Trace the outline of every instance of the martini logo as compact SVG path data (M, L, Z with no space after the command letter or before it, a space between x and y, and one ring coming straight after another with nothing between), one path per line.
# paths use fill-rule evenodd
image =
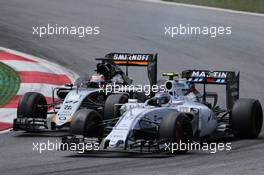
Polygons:
M126 60L131 61L149 61L150 57L150 55L144 54L114 54L113 60L114 59L116 61L128 61Z
M228 72L219 72L217 71L213 72L197 71L193 71L191 76L194 77L205 77L220 78L227 78L227 76Z

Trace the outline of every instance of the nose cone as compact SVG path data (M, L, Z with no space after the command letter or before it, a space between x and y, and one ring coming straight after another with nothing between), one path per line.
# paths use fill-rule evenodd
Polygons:
M53 123L57 124L55 125L59 127L67 123L71 123L72 121L72 116L57 115L55 115L53 120L52 118L52 121L56 121Z

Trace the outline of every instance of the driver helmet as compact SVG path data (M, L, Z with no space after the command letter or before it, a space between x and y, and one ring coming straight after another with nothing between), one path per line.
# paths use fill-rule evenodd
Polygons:
M97 64L97 69L96 70L98 74L102 74L104 76L108 79L110 79L111 71L111 65L108 63L101 63Z
M164 106L168 105L171 100L171 97L168 93L162 92L158 93L157 93L154 98L157 100L157 104L162 105L160 106Z

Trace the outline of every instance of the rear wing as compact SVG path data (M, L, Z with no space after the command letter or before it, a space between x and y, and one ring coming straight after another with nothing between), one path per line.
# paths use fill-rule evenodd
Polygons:
M157 83L157 63L158 55L156 54L135 53L110 53L105 55L105 58L97 59L98 60L104 60L112 64L122 66L126 66L126 75L128 75L128 67L133 66L140 66L147 67L149 82L150 80L150 85L153 85Z
M205 84L203 85L209 84L222 85L226 85L226 102L227 108L231 110L235 102L235 101L239 99L239 83L240 75L239 71L238 73L231 71L218 71L200 70L186 70L182 72L182 78L186 78L189 82L197 84Z

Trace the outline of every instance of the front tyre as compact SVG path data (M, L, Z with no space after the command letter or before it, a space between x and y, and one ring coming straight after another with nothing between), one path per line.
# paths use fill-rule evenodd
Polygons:
M171 150L165 150L167 151L171 151L169 152L175 154L179 154L186 153L188 150L188 144L192 139L193 132L192 127L190 120L184 113L172 112L165 116L162 120L159 129L159 138L160 140L164 140L167 145L171 145L173 144L177 146L176 150L172 150L172 146L171 148L170 146Z
M128 95L120 93L118 94L113 94L109 95L105 102L104 109L104 120L106 120L120 117L120 110L121 106L115 106L118 104L124 104L128 102Z
M103 134L103 130L102 119L101 115L96 111L91 109L80 109L74 114L72 123L71 123L69 132L72 134L78 135L82 135L85 137L89 137L102 138Z
M252 139L257 138L262 128L263 120L263 113L261 105L259 101L255 99L241 99L237 100L233 107L232 111L231 120L232 127L234 136L241 139Z
M17 117L20 118L39 118L46 119L47 117L47 112L48 108L47 107L47 103L46 98L42 94L35 92L26 92L20 100L17 109Z

